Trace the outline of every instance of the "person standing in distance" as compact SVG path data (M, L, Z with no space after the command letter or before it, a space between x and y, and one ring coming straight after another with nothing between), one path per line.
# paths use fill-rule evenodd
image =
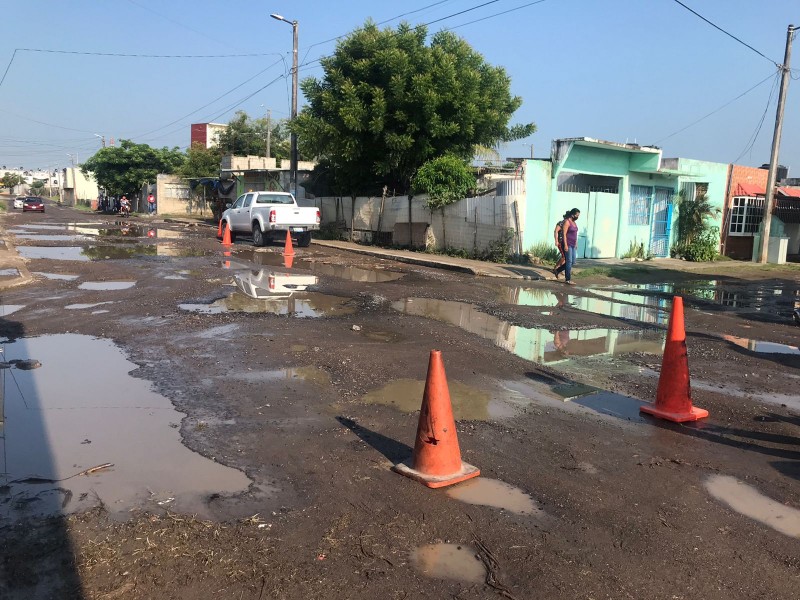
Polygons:
M155 213L156 205L156 201L155 197L152 192L148 195L147 201L148 203L149 216L150 214L151 216Z
M561 271L565 271L565 283L571 285L575 285L571 280L572 268L576 259L576 251L578 235L578 227L576 222L580 215L580 210L574 207L569 213L568 217L563 221L562 228L562 233L566 250L565 263L556 270L556 278Z
M554 229L554 242L560 253L559 258L555 266L552 270L552 272L558 280L559 269L565 262L567 251L564 242L562 227L565 219L569 217L569 211L563 214L562 219L558 221Z

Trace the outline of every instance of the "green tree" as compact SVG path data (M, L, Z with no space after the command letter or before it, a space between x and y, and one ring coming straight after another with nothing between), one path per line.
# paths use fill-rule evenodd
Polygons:
M195 143L186 151L186 160L174 171L183 178L189 179L218 176L220 171L220 162L222 154L222 149L218 146L210 148L206 148L203 144Z
M129 140L120 140L119 145L102 148L80 166L83 174L92 174L100 187L106 189L108 193L116 195L123 194L133 196L137 195L145 183L155 183L158 173L172 174L186 161L186 156L177 148L153 148L146 144L137 144Z
M416 193L427 193L429 198L426 204L432 211L437 209L441 211L443 231L443 247L447 248L444 213L445 207L465 197L475 184L475 179L470 168L464 160L454 155L445 155L430 160L423 164L417 171L414 177L412 191Z
M31 188L32 192L36 195L41 195L43 190L45 186L44 180L34 179L31 184Z
M370 21L339 42L332 56L321 59L323 79L307 78L301 84L308 103L292 125L298 134L300 146L306 155L328 159L338 172L348 172L340 179L356 186L364 173L381 176L389 188L411 194L413 177L419 167L429 159L449 153L466 160L472 157L476 145L492 146L498 142L529 136L536 129L532 123L508 128L509 119L521 104L521 99L510 94L510 80L503 68L491 66L462 39L450 32L437 32L427 46L427 28L402 24L395 30L389 28L382 30Z
M714 260L718 253L719 247L719 228L709 224L707 220L721 213L719 208L713 206L705 193L699 193L691 198L681 189L675 202L678 211L677 222L677 233L675 242L671 249L671 256L692 261L705 261Z
M266 155L267 133L268 127L266 118L251 119L245 111L238 111L228 124L227 128L220 132L218 144L223 154L264 156ZM269 128L271 132L270 141L270 156L274 158L289 159L290 149L289 133L286 120L271 120Z
M22 184L25 181L21 175L14 173L6 172L0 180L0 184L3 188L7 188L11 190L18 185Z

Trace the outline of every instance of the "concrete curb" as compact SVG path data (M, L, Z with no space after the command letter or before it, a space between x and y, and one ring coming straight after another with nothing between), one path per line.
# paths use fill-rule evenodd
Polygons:
M536 268L518 265L508 266L494 263L476 264L478 261L448 257L437 258L433 255L425 255L408 251L392 250L360 246L346 242L313 239L312 243L320 246L332 248L354 253L389 259L404 263L470 274L475 276L524 280L546 280L544 274L539 272Z

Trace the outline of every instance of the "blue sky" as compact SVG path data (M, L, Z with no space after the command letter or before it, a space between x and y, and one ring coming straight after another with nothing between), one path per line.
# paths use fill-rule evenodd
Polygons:
M768 161L777 99L776 64L782 62L788 24L800 25L799 0L687 0L683 2L768 57L764 57L706 24L673 0L548 0L505 14L497 14L529 4L531 0L499 0L457 16L449 16L488 2L483 0L413 0L394 2L357 0L286 2L247 0L18 0L5 3L0 41L0 115L0 165L31 168L68 166L75 157L82 162L100 147L100 136L127 138L157 146L188 146L191 122L227 122L237 108L259 116L269 107L274 117L288 117L290 101L291 27L268 17L274 12L299 21L300 45L301 77L322 75L315 59L333 50L336 44L325 40L350 32L370 17L379 22L410 12L404 19L415 25L443 18L428 29L452 28L493 64L505 67L512 78L512 91L524 100L513 121L537 123L538 131L531 139L504 145L503 156L529 156L532 144L536 157L548 157L551 139L582 136L663 146L665 155L757 166ZM795 177L800 174L800 38L795 43L795 80L790 82L780 159ZM21 48L72 52L175 55L249 55L223 58L148 58L33 52ZM677 132L762 82L758 86L703 121Z

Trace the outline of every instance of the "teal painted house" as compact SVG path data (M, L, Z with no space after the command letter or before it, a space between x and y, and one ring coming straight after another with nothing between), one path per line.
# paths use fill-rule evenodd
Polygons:
M614 258L626 254L632 245L643 243L646 250L655 257L667 257L675 236L676 210L674 202L679 191L692 195L705 193L720 212L713 224L719 227L726 194L729 165L688 159L663 159L660 148L610 142L588 138L570 138L553 141L550 160L530 159L525 161L526 213L522 247L526 249L540 242L553 243L553 229L566 211L577 207L581 212L577 257L582 258Z

